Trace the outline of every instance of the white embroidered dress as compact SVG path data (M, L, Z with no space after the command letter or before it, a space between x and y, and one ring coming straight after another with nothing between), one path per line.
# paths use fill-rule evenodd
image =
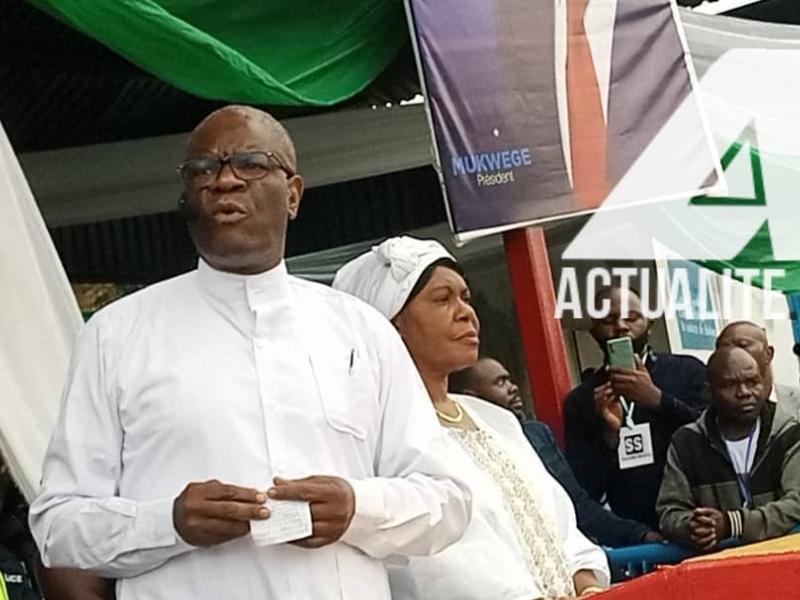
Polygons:
M394 600L486 600L529 600L574 595L572 577L579 569L593 570L602 586L609 585L609 573L605 553L577 530L574 508L568 495L548 472L522 432L519 422L509 411L470 396L452 395L479 428L475 432L447 429L453 443L449 460L469 484L473 493L473 518L464 536L456 543L435 556L390 562L390 581Z

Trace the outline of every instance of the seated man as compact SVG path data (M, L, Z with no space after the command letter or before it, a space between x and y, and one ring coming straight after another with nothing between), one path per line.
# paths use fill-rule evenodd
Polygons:
M653 352L648 343L650 323L644 315L638 294L628 288L606 287L600 289L595 298L595 305L603 305L605 317L592 320L591 335L606 356L606 364L570 392L565 399L564 410L566 456L579 483L598 502L604 497L616 515L644 523L654 529L658 528L655 505L671 436L679 427L695 420L706 406L704 365L692 356ZM608 365L608 340L629 337L635 354L635 368Z
M467 394L486 400L513 412L522 423L523 431L549 472L567 492L575 506L578 528L585 534L604 546L615 547L626 546L661 540L661 536L642 523L619 517L593 500L577 481L562 452L557 446L551 430L545 423L526 419L519 389L504 366L493 358L483 357L474 365L451 375L449 382L450 392Z
M681 428L673 437L657 504L662 532L672 541L704 551L711 550L728 537L750 542L776 537L788 532L800 522L800 422L787 406L766 401L766 395L758 363L746 350L734 347L719 349L709 360L707 374L711 390L712 404L696 422Z

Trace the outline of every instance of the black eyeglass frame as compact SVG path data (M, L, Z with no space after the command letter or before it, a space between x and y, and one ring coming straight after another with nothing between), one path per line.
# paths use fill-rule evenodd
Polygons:
M189 187L199 189L208 185L218 177L225 165L229 165L235 175L239 178L245 181L254 181L262 179L271 171L278 169L283 170L289 178L296 175L296 172L288 166L284 160L279 155L272 151L258 151L246 151L236 152L228 156L220 156L216 155L192 158L186 160L177 166L177 170L185 184ZM275 165L274 167L265 169L263 173L256 177L243 177L232 162L238 157L245 155L261 155L267 158L267 163L271 163ZM191 178L186 175L186 167L194 162L199 160L214 161L219 165L210 178L209 182L202 185L198 185L192 182Z

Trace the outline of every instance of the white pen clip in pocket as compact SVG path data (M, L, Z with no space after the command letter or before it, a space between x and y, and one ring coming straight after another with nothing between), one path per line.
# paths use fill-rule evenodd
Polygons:
M321 404L325 417L330 426L339 431L346 432L362 440L366 438L366 433L368 414L363 407L373 392L367 381L363 379L362 372L358 364L358 351L354 348L345 353L338 354L334 361L309 357Z

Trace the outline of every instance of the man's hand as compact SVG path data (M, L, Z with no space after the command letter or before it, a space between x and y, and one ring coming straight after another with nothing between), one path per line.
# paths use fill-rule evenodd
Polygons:
M594 400L596 409L602 418L607 428L613 431L619 431L622 425L624 416L623 409L618 397L614 392L609 382L599 386L594 389Z
M310 502L313 529L310 537L293 543L304 548L318 548L338 541L348 528L355 512L355 496L352 487L343 478L326 476L312 476L301 479L288 480L277 477L273 480L275 484L268 492L269 497L278 500L300 500Z
M708 551L712 549L720 542L728 537L727 527L727 521L724 515L720 511L713 508L698 507L694 509L690 522L691 540L697 549L703 551Z
M604 437L609 447L616 448L619 442L619 433L623 423L624 417L624 411L618 397L614 392L609 382L599 386L594 389L594 396L595 408L602 418L604 425Z
M655 386L649 373L639 357L635 355L636 369L630 369L619 367L610 367L610 383L614 393L645 407L652 409L658 409L661 403L661 390Z
M40 589L44 597L50 600L110 600L114 598L114 581L98 577L82 570L65 568L47 568L42 565L40 557L37 557L35 567Z
M266 493L253 489L224 484L215 479L200 483L190 483L176 499L173 505L173 523L180 537L188 543L197 546L211 546L223 543L245 535L250 531L249 521L267 519L270 511L263 505L266 501Z

